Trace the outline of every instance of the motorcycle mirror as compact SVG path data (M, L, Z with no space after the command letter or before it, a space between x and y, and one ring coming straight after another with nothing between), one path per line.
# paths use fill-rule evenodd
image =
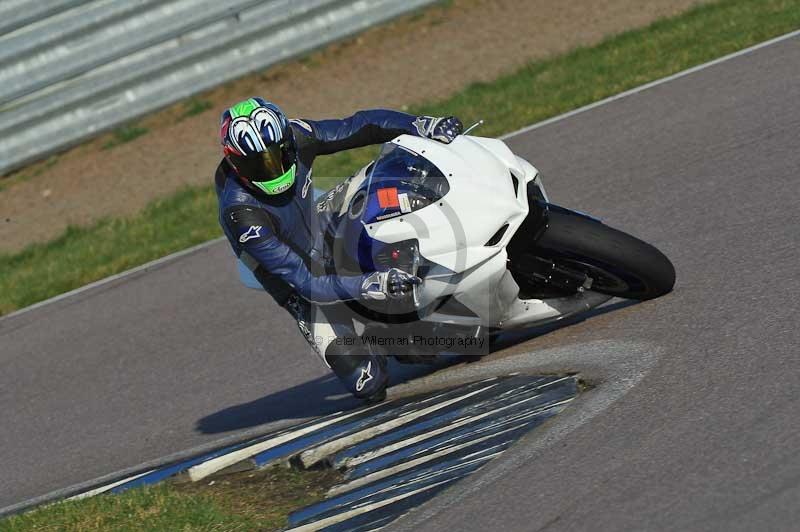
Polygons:
M465 130L462 134L465 135L477 127L483 124L484 122L484 120L482 119L477 122Z

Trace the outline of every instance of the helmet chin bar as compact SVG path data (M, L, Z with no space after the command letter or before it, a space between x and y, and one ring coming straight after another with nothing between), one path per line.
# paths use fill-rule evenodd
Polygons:
M263 181L256 181L244 174L239 166L235 164L231 157L226 154L225 158L228 162L236 171L238 178L250 189L257 192L269 195L275 195L280 194L291 188L295 181L296 167L296 163L292 164L290 168L283 174L271 180Z
M259 182L251 181L253 185L266 194L271 195L275 195L280 194L291 188L295 181L296 164L292 164L292 166L282 175L272 180Z

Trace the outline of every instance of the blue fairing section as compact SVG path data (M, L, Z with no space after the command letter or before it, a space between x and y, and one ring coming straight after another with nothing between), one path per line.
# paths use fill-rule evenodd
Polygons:
M577 215L578 216L602 223L602 220L590 214L580 211L559 206L551 203L547 203L547 207L549 210L561 212L567 214Z
M357 256L358 260L357 261L363 271L374 271L375 269L373 248L376 240L369 236L367 232L362 230L360 238L358 240L357 254L352 254L349 256Z
M381 177L375 176L372 181L371 188L367 203L363 217L365 223L374 223L402 215L399 205L383 208L380 205L378 197L378 190L385 188L396 188L398 194L409 193L410 187L405 181L399 180L395 178Z

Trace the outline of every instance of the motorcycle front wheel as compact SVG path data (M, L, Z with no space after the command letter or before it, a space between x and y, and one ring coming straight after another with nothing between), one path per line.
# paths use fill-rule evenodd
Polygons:
M592 279L590 290L597 292L623 298L639 300L648 300L664 295L672 290L675 282L675 270L669 259L655 247L628 234L610 227L596 220L565 210L551 210L548 214L547 228L532 248L532 252L551 261L558 267L584 274Z

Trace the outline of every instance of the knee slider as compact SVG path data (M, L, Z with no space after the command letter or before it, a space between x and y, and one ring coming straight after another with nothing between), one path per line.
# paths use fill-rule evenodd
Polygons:
M388 383L388 375L386 369L386 357L370 354L368 350L362 349L358 346L351 346L335 343L326 348L325 359L333 371L348 390L358 398L369 398L383 391Z
M344 375L349 374L356 370L369 356L354 343L353 345L348 345L350 342L345 339L341 342L334 342L329 345L326 350L324 356L326 362L337 375ZM357 337L352 339L354 342L358 341Z

